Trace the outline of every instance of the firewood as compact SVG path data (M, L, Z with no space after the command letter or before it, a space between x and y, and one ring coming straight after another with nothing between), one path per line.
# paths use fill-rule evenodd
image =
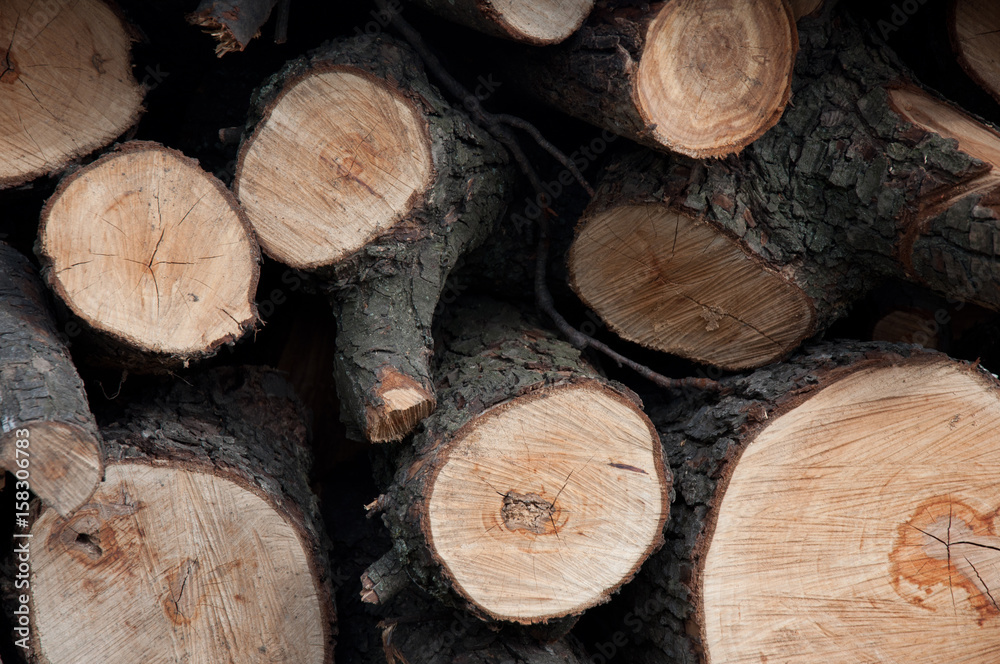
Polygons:
M58 173L74 161L108 144L136 124L142 109L144 90L132 76L130 56L130 33L113 7L100 0L82 0L73 3L53 2L40 5L32 0L6 0L0 18L0 170L0 189L22 184L44 175Z
M596 634L594 649L629 662L777 662L790 663L885 661L987 661L998 645L990 626L997 619L994 517L997 507L994 478L1000 467L1000 451L990 434L1000 423L999 381L981 368L913 347L855 343L817 346L789 361L724 381L733 393L720 398L694 392L650 407L678 482L664 549L649 560L635 580L600 619L628 631L624 646Z
M959 63L974 81L1000 103L1000 6L989 0L953 0L949 20L950 36Z
M170 661L332 663L335 615L329 587L329 573L318 505L308 486L309 458L301 409L281 375L266 369L228 369L200 375L191 386L180 380L169 387L155 387L101 424L108 448L106 477L91 501L67 521L49 510L42 513L32 526L30 594L34 661L52 664L85 662L124 663L163 661L168 652Z
M601 1L584 26L571 38L557 48L529 52L511 60L510 76L535 96L569 114L658 149L666 149L694 157L719 157L739 151L777 123L789 98L791 77L798 44L795 22L786 0L767 0L751 3L740 0L671 1L662 3L618 5Z
M37 249L48 283L73 314L103 344L102 356L135 370L152 370L179 366L214 353L223 344L238 339L256 321L255 294L259 270L259 252L248 222L232 194L215 178L202 170L194 160L154 143L134 141L68 176L49 200L42 213Z
M822 8L825 0L790 0L790 3L793 15L796 21L802 18L814 15Z
M595 0L545 0L541 2L526 0L501 1L495 0L412 0L422 7L446 18L491 35L541 46L559 43L568 37L581 26L593 7Z
M595 198L581 220L569 258L571 278L579 296L621 336L650 347L731 369L760 366L786 356L803 340L826 328L863 294L888 278L912 280L952 298L1000 310L1000 273L993 242L1000 212L995 203L1000 182L1000 133L914 85L898 83L907 77L893 56L870 45L847 16L836 22L811 21L800 26L808 47L797 71L795 105L775 128L733 160L703 164L646 152L620 157L606 171Z
M502 147L450 105L428 81L417 56L386 36L335 41L289 64L262 87L254 103L253 132L242 143L234 190L249 215L265 253L293 267L314 272L328 284L337 321L337 382L345 421L374 443L401 439L434 409L436 403L430 372L432 317L448 275L462 254L480 244L495 227L509 198L513 173Z
M578 351L549 332L531 326L514 310L486 299L449 310L441 331L444 347L438 370L440 402L437 411L425 421L412 446L398 450L393 482L376 504L395 541L393 549L362 576L363 598L372 603L384 603L411 579L440 598L466 608L481 618L531 624L572 616L606 600L660 544L662 526L668 514L669 472L662 463L659 443L635 396L626 389L602 378L582 360Z
M0 242L0 424L0 467L25 478L23 486L28 487L46 504L65 517L89 500L103 475L102 441L88 403L83 384L57 331L46 301L47 292L28 260L5 243Z

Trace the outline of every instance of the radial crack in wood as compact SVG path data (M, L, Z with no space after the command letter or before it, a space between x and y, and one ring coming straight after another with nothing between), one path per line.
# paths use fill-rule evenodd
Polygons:
M81 0L77 2L55 2L39 5L32 0L6 0L0 18L0 188L21 184L43 175L60 171L74 161L109 143L136 123L142 110L144 91L134 78L131 70L129 33L114 9L101 0Z
M144 365L173 366L211 354L221 345L239 338L257 319L254 297L257 283L259 254L252 232L237 202L221 183L183 155L154 143L132 142L69 176L43 210L37 249L49 283L71 311L87 325L122 347L122 363L142 369Z

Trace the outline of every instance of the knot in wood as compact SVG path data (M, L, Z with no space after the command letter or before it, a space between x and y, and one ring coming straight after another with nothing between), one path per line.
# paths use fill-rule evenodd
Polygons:
M536 493L521 494L511 491L504 495L503 505L500 511L506 526L509 530L524 530L538 534L544 534L555 531L554 520L555 509L553 504Z

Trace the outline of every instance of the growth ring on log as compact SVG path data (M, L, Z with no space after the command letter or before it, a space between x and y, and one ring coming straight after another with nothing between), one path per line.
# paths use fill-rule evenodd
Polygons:
M669 148L696 158L721 156L735 152L755 140L778 121L789 98L792 72L798 44L794 19L785 0L750 2L744 0L708 0L697 2L668 2L648 26L646 37L646 46L639 62L634 101L656 141Z
M234 189L257 233L263 249L274 258L292 267L307 269L333 264L353 253L397 222L421 202L433 179L430 138L425 121L410 99L375 77L352 67L339 66L315 70L286 87L266 111L253 135L242 147Z
M328 626L310 562L299 533L268 501L234 481L204 472L138 463L112 464L92 500L66 522L49 509L33 525L32 589L35 635L44 661L119 664L161 661L325 663ZM66 626L85 624L88 629L64 631Z
M253 302L258 278L258 250L251 231L235 199L221 183L183 155L153 143L133 142L85 167L66 179L43 210L37 246L51 286L72 311L89 325L138 352L183 359L207 354L224 342L239 338L257 317Z
M1000 649L1000 593L997 478L1000 466L996 432L1000 427L1000 404L996 382L977 370L934 355L888 366L874 362L838 380L775 418L748 444L729 479L699 575L703 645L712 663L776 661L790 664L929 661L986 662Z
M640 564L661 543L661 532L669 509L659 438L637 406L593 380L581 384L544 388L492 408L466 424L449 444L432 484L423 521L429 544L453 580L454 587L481 612L498 619L527 623L578 613L601 602L636 572Z
M115 12L100 0L39 3L29 0L6 0L0 16L0 188L20 184L45 174L61 170L71 162L109 143L136 123L142 110L143 88L132 78L129 36Z
M571 284L581 299L623 338L652 348L730 369L758 366L782 358L813 332L814 316L811 301L800 288L748 256L737 244L712 226L661 204L630 204L586 214L569 253Z

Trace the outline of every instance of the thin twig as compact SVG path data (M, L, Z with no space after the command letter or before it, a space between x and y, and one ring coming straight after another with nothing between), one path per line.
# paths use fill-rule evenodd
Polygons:
M561 151L544 138L536 127L524 119L507 114L493 114L497 121L519 128L527 132L535 141L541 147L564 166L574 177L591 198L595 197L595 192L573 161Z

